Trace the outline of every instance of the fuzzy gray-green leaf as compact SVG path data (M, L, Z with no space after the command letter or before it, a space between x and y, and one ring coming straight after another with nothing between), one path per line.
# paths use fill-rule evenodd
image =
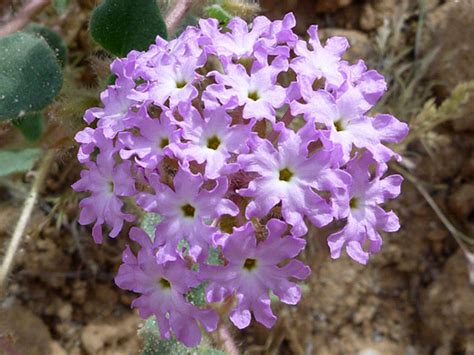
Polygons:
M193 348L189 348L179 342L173 337L169 340L161 339L157 325L154 316L145 321L144 327L140 329L139 334L143 341L143 348L140 355L159 355L163 354L178 355L225 355L222 351L211 347L205 338L202 340L200 345Z
M51 103L58 94L61 88L63 80L62 70L53 51L43 38L30 34L19 32L0 38L0 120L22 117L27 113L41 110Z
M31 23L22 31L24 32L36 35L41 37L45 39L45 40L54 52L58 60L63 67L67 59L67 47L61 36L56 32L49 28L43 25L36 23Z
M31 141L38 140L41 136L43 132L43 128L44 118L43 114L40 112L36 112L27 114L23 117L12 120L12 124L19 129L25 138Z
M90 22L90 32L93 39L109 52L120 57L126 56L131 50L145 50L154 42L157 35L167 39L167 32L165 23L158 8L156 0L104 0L93 12Z
M18 172L22 172L30 170L33 166L36 161L40 156L42 152L40 149L34 148L29 149L19 150L0 150L0 176L4 176L13 173Z

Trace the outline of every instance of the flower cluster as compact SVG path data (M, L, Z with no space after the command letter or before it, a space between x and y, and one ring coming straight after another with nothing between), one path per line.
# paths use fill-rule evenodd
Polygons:
M295 18L289 13L282 20L270 22L266 17L257 17L250 26L240 18L234 18L223 31L214 19L201 20L198 27L188 27L177 39L166 41L160 38L145 52L131 51L126 58L114 60L111 69L117 80L102 93L103 108L92 108L86 112L85 119L89 126L77 134L76 139L80 144L79 159L86 167L73 189L90 193L81 203L80 224L94 224L92 233L97 244L102 242L104 232L113 238L122 230L124 223L139 219L138 211L160 214L153 238L135 226L128 235L142 247L136 256L128 246L115 281L119 287L141 294L133 303L143 317L155 315L163 338L173 334L189 347L198 344L201 337L199 324L209 332L217 328L219 304L225 304L230 321L239 328L248 327L252 317L269 328L277 320L271 309L271 293L287 304L297 304L302 293L296 281L308 277L309 267L295 259L311 237L310 228L320 228L332 223L340 229L328 237L331 256L338 259L344 249L353 260L363 264L382 246L381 231L394 232L400 227L397 216L379 206L400 193L401 175L385 176L390 158L401 159L386 144L400 141L408 133L407 125L388 114L368 115L386 89L384 78L374 70L368 70L363 61L351 64L341 58L349 44L344 37L331 37L322 45L315 25L309 28L307 42L294 35ZM197 307L185 297L192 289L204 283L208 307ZM219 263L209 263L210 251L218 253Z

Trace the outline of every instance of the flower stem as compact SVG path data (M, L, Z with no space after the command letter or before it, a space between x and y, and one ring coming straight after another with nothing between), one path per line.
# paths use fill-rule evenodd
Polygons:
M177 0L173 7L166 16L165 21L169 37L174 33L182 19L183 19L188 11L191 7L193 2L192 0Z
M14 230L13 236L9 243L5 257L0 268L0 292L5 290L5 286L8 275L13 265L14 258L18 249L31 215L39 193L40 188L43 184L50 166L53 160L54 154L53 150L49 150L46 154L40 166L36 177L32 187L23 207L21 215Z
M229 331L228 327L224 321L221 321L217 329L217 340L219 344L219 345L224 351L227 355L239 355L240 353L238 350L233 338Z

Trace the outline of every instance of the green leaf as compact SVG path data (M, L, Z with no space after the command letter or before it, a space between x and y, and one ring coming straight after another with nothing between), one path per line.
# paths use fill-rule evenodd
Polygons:
M198 286L191 289L186 296L187 300L194 305L201 307L207 304L205 293L205 288L207 285L206 281L198 285ZM212 265L222 265L223 261L221 260L219 250L214 248L209 248L207 262L207 264Z
M139 334L144 341L144 345L141 354L144 355L159 355L163 354L180 355L224 355L224 352L213 348L207 343L206 339L203 339L200 345L194 348L189 348L177 341L174 337L168 340L161 339L156 322L154 317L150 317L146 321L142 329L140 329Z
M213 248L209 248L209 252L208 256L207 263L211 265L222 265L223 263L223 262L220 257L220 255L218 249Z
M4 176L13 173L18 172L22 172L30 170L33 166L37 159L41 156L42 152L40 149L34 148L29 149L19 150L0 150L0 176Z
M67 47L61 36L57 33L49 28L43 25L36 23L30 23L22 32L30 33L43 38L54 52L58 60L63 67L66 63L67 57Z
M167 32L165 23L155 0L104 0L102 4L93 11L90 22L90 32L93 39L105 49L116 56L123 57L132 50L145 50L154 42L157 35L167 39Z
M209 17L217 19L221 25L227 25L227 23L231 20L233 16L220 5L219 4L215 4L205 8L205 11Z
M201 307L205 306L207 304L206 300L205 291L205 287L207 286L207 282L204 282L199 285L191 289L186 296L187 301L196 306Z
M143 217L141 221L140 226L149 236L151 240L154 240L155 236L155 230L156 226L162 219L160 215L159 214L151 213L146 213Z
M58 94L61 88L63 80L62 70L53 51L43 38L30 34L19 32L0 38L0 120L22 117L29 112L39 111L51 103Z
M117 79L117 76L114 74L110 74L107 79L107 85L114 85Z
M43 132L43 124L44 118L42 112L34 112L36 113L31 113L24 116L20 118L13 119L12 124L19 129L25 138L31 141L34 141L40 138Z

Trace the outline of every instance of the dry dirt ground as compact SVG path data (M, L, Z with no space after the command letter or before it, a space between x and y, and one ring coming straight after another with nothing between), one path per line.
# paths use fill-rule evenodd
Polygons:
M297 307L278 307L280 320L271 332L255 325L242 334L235 333L239 347L244 352L255 354L474 354L474 286L470 285L466 260L454 240L412 184L405 181L401 198L390 206L399 214L402 227L399 233L386 236L382 251L366 266L357 265L345 256L335 262L329 258L323 232L315 232L303 257L313 270L302 301ZM137 330L142 321L129 307L133 295L117 290L112 280L120 262L124 239L109 240L102 246L94 246L88 230L77 225L77 198L71 194L69 186L77 179L79 168L74 159L74 147L60 155L52 168L41 200L34 213L27 236L17 258L5 299L0 304L0 351L9 354L137 354L141 348ZM463 120L441 126L438 130L446 141L432 158L418 142L410 145L410 154L416 166L414 173L428 183L435 200L458 227L470 235L474 235L474 126L471 112ZM343 31L356 45L351 54L357 56L369 56L374 33L401 3L395 0L378 0L278 1L264 0L261 4L267 15L275 18L288 11L295 11L298 21L297 31L302 34L309 24L317 22L323 27ZM439 79L453 85L461 80L474 79L473 67L465 64L474 57L474 39L465 32L474 27L474 1L425 1L428 10L426 21L431 38L444 38L445 50L451 49L449 76L441 61L435 62L430 79ZM82 67L75 76L89 86L93 80L89 63L85 58L93 53L86 31L86 19L94 1L72 1L73 9L56 24L68 41L72 55ZM12 176L12 183L0 186L0 246L6 243L19 213L24 192L21 188L28 180L28 176ZM435 92L439 100L449 93L449 87ZM60 210L51 210L58 203Z

